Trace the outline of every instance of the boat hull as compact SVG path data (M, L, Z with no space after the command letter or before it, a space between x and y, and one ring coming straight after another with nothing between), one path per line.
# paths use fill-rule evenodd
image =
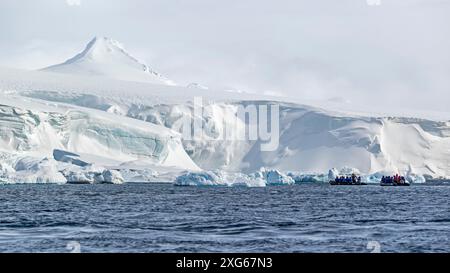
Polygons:
M355 183L339 182L333 181L329 181L330 185L334 185L338 186L336 185L343 186L358 186L367 185L367 184L362 182L358 183L359 182Z
M381 186L385 186L398 187L410 186L410 184L408 183L403 184L389 183L380 183Z

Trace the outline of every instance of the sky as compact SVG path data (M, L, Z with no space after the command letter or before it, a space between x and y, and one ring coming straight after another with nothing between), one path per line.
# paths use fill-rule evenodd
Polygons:
M62 62L80 52L94 36L105 36L118 40L135 56L163 75L181 84L198 83L215 88L238 90L252 93L287 96L299 100L324 100L348 102L360 105L382 104L389 108L401 107L446 111L450 102L450 0L234 0L1 0L0 5L0 66L28 69L37 69Z

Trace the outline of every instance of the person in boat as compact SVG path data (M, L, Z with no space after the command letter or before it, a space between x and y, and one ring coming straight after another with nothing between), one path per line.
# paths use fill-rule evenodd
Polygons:
M352 181L352 183L356 183L357 181L356 174L353 173L351 177Z
M352 181L351 177L349 176L347 176L346 181L346 183L351 183Z
M358 184L361 184L361 176L358 176L357 180Z
M396 174L395 177L395 182L396 184L400 184L401 183L401 179L399 174Z

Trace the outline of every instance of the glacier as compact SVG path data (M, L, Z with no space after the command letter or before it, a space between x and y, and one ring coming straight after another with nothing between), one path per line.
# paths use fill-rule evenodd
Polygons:
M0 94L0 149L1 161L0 176L2 181L23 183L72 182L107 182L124 180L117 173L105 170L100 172L103 178L91 179L86 179L81 176L91 173L88 169L94 166L106 168L112 166L135 161L145 161L148 167L160 167L199 170L198 166L190 159L183 148L180 135L171 129L142 121L112 114L107 112L67 105L49 105L41 101L34 101L24 100L20 97ZM68 169L72 169L70 175L64 175Z
M184 140L183 147L196 164L201 168L209 170L220 169L228 171L249 173L264 167L278 169L284 171L300 171L304 173L325 172L333 167L340 168L351 165L362 173L391 172L425 174L434 177L447 177L449 168L450 126L449 121L436 121L413 118L385 117L368 117L332 112L308 106L280 102L280 147L274 152L261 152L256 141L215 140L214 130L225 123L234 121L238 106L249 101L226 101L224 102L213 102L205 106L205 114L202 118L204 138L196 141ZM98 109L123 109L118 114L166 127L181 132L181 128L176 121L184 116L191 115L192 103L188 101L184 103L164 104L145 102L137 104L124 98L104 97L99 95L96 100L102 103L91 107ZM24 96L80 105L80 95L71 95L59 94L54 96L41 91L36 92L25 92ZM241 130L245 130L246 123L242 121ZM274 103L273 101L257 103Z
M270 181L280 181L284 184L307 182L325 182L340 173L358 172L369 182L374 182L383 174L401 173L411 181L422 182L428 179L450 178L450 115L439 119L359 113L284 101L282 97L259 96L256 101L254 94L201 88L198 84L186 87L173 85L132 56L116 41L106 38L94 38L84 51L63 64L37 71L0 68L0 181L45 182L107 182L111 180L122 182L175 182L179 184L221 184L225 177L231 181L244 181L250 185L271 184L260 170L272 170ZM269 152L260 150L261 141L233 139L224 140L219 138L219 133L223 127L236 121L238 108L253 105L279 105L280 131L279 147ZM183 127L179 121L187 118L200 119L202 133L201 139L183 139ZM202 115L197 117L193 111L195 97L200 97L205 101ZM239 135L247 129L248 120L239 120L232 135ZM36 163L16 168L21 160ZM104 176L106 170L115 171Z

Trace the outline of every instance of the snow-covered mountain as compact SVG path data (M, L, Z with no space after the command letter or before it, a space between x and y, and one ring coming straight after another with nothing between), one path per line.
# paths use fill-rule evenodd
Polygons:
M304 173L326 173L333 168L354 168L365 174L399 173L411 175L424 175L430 178L450 177L450 121L421 118L372 115L326 109L283 101L280 97L259 96L258 100L251 94L211 90L192 85L187 87L156 84L128 79L124 82L122 76L141 75L160 82L158 74L149 73L146 66L139 71L139 63L111 39L94 39L83 53L61 65L54 66L42 71L28 71L0 69L0 180L11 181L50 181L54 180L101 181L119 177L118 181L174 181L174 174L186 170L218 170L233 173L254 173L262 168ZM249 104L262 105L278 104L280 108L280 137L278 149L270 152L261 152L259 141L217 139L217 132L223 127L236 121L238 108ZM199 118L203 132L202 138L192 140L183 138L180 120L186 118ZM193 111L193 97L202 97L204 101L203 115L199 116ZM233 135L245 132L247 121L238 119ZM243 175L221 175L217 177L231 177L235 180L250 179ZM93 74L108 76L101 81L85 76ZM185 176L204 179L203 175ZM119 171L115 175L106 171Z
M74 75L80 75L101 76L121 80L159 84L174 85L174 83L153 70L151 68L128 53L118 41L104 37L96 37L90 41L82 52L64 62L64 63L55 65L42 69L44 71L69 74Z

